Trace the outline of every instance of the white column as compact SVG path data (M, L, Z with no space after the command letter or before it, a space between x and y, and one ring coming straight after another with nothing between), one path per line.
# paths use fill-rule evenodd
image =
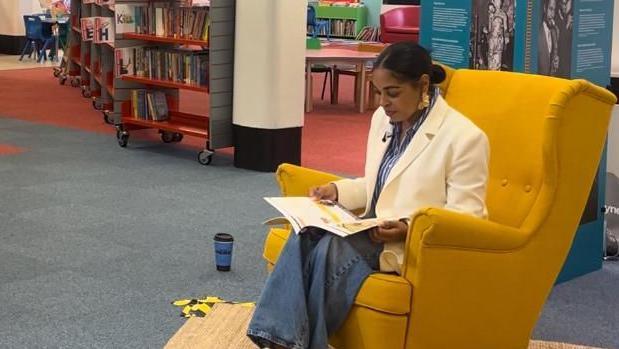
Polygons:
M235 138L235 166L250 169L264 171L274 171L281 162L300 164L301 146L301 134L304 118L304 79L307 0L237 0L236 9L234 82L233 123Z
M302 126L304 114L304 73L307 0L237 0L235 42L235 58L233 123L236 125L257 128L276 129Z

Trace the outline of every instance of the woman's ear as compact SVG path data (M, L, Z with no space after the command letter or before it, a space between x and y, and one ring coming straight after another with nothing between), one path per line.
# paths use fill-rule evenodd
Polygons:
M428 74L423 74L420 78L419 80L420 86L422 93L428 93L430 85L430 78Z

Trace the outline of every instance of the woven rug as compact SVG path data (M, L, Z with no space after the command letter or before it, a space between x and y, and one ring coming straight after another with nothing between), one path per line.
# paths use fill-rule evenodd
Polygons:
M253 308L232 304L221 303L215 305L211 311L204 317L195 317L189 318L186 322L168 342L165 347L167 349L183 349L206 348L229 349L256 349L257 347L247 338L245 334L253 312Z
M528 349L601 349L603 348L592 347L563 343L532 340L529 345Z
M168 342L164 349L188 349L207 348L230 349L253 349L258 348L246 337L245 333L253 313L253 308L237 304L219 303L214 305L211 311L204 317L191 317L186 322ZM529 345L528 349L603 349L592 347L562 343L532 340Z

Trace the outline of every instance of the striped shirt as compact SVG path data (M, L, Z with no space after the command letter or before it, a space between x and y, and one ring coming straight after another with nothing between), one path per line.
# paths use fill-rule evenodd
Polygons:
M392 169L406 149L417 132L427 117L430 111L433 107L440 92L436 86L432 93L429 107L425 108L420 116L411 127L406 130L401 143L400 141L402 130L401 122L396 123L392 123L393 128L390 139L390 142L381 162L380 165L372 198L370 209L366 215L366 218L372 218L376 217L376 204L385 183Z

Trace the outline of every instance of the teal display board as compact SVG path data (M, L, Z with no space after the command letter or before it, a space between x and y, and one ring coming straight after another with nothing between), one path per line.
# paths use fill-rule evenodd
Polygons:
M610 82L610 71L613 19L613 0L541 0L531 2L531 65L527 72L566 78L583 78L605 88ZM600 166L570 252L556 282L563 282L599 269L602 265L604 231L602 210L605 204L606 162L606 150L600 160Z
M515 71L569 78L582 78L604 87L610 83L611 44L613 23L613 0L423 0L422 5L420 43L430 49L435 60L455 68L464 68ZM606 156L604 151L600 164L600 168L592 189L571 249L557 282L562 282L601 268L602 263L603 223L602 211L605 196Z
M553 76L568 78L582 78L604 87L608 86L610 82L611 48L612 42L613 14L613 0L575 0L571 1L557 0L542 0L534 2L532 24L534 42L531 51L533 62L530 72Z
M526 20L527 9L525 0L434 0L422 2L421 27L421 44L430 49L435 60L455 68L464 68L515 71L524 71L524 63Z

